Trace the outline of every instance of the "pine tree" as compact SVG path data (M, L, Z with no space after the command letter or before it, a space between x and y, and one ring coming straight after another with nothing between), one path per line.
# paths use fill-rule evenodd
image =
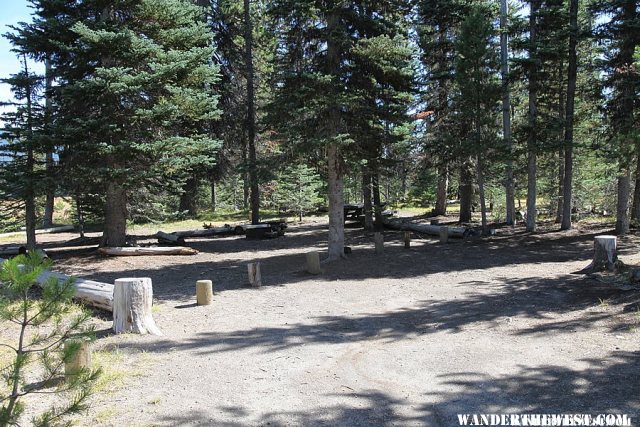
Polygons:
M606 43L607 49L603 67L606 77L605 84L612 92L607 104L610 141L619 161L618 181L617 186L616 231L619 235L629 232L629 204L631 173L631 162L635 153L639 152L640 140L635 123L635 115L637 100L637 89L640 79L640 75L634 67L634 52L640 44L640 16L636 1L620 0L615 2L603 1L596 1L593 6L594 11L609 18L597 28L596 34L599 39ZM635 173L640 177L640 172Z
M320 201L319 192L322 186L321 178L313 169L305 165L300 164L287 167L283 172L278 175L276 193L274 196L279 206L287 208L297 213L300 221L306 213L317 207Z
M66 399L32 419L31 425L40 426L58 425L65 417L86 410L87 400L92 391L92 387L100 374L99 370L80 370L52 392L51 383L64 374L65 366L79 350L79 341L93 339L93 329L87 325L91 315L88 311L75 309L71 301L75 291L72 278L64 282L52 277L43 284L42 294L36 299L30 289L42 273L49 265L36 250L27 255L22 255L0 263L0 319L19 325L19 332L13 342L3 341L2 345L13 353L12 361L7 366L1 366L2 378L10 392L1 399L0 416L0 425L18 425L24 410L24 398L30 394L49 393L55 392ZM35 371L42 375L41 381L25 385L33 365L38 367Z
M422 75L421 88L426 111L433 112L428 119L429 123L425 138L425 145L429 153L433 154L436 159L438 174L438 187L434 215L446 215L449 178L456 160L452 155L453 151L454 138L451 138L450 115L452 113L450 108L453 91L454 67L454 45L456 32L461 22L468 11L468 3L455 0L420 0L417 4L417 17L418 41L422 52L420 58L424 71ZM463 166L461 172L463 176L466 170ZM471 186L463 190L472 190Z
M40 101L42 97L42 78L29 71L26 53L14 44L15 48L20 54L23 70L7 79L2 79L1 82L10 85L16 101L8 104L12 109L2 116L4 127L0 136L5 142L2 149L11 160L0 165L0 181L5 183L0 189L0 197L4 202L0 207L3 216L11 218L24 218L27 240L27 247L32 250L36 247L37 203L36 197L43 191L41 184L43 175L38 163L39 154L44 152L43 142L44 136L42 131L43 109Z
M383 3L366 1L341 2L313 0L296 1L280 0L273 3L271 14L275 19L279 34L279 56L277 60L280 66L274 87L276 91L272 109L272 117L276 116L281 134L300 149L323 151L326 155L329 208L329 260L336 260L343 257L344 239L344 178L347 155L358 151L355 145L356 137L349 125L357 116L354 109L355 105L370 105L366 93L361 97L352 81L354 74L358 72L356 61L357 53L356 48L367 40L383 35L387 29L392 31L396 24L392 20L394 12L402 10L406 2L396 1ZM384 117L378 117L376 121L379 126ZM372 77L366 74L358 77Z
M105 197L105 226L103 244L111 246L125 245L128 195L132 190L146 186L178 186L188 176L191 166L212 163L218 143L208 135L208 123L218 117L217 99L212 90L217 78L217 68L211 65L212 52L209 30L202 18L201 9L186 0L144 0L139 2L127 1L104 5L86 4L78 14L84 20L67 22L77 37L70 40L59 33L58 46L64 46L57 57L66 61L54 60L53 64L59 85L58 124L64 129L67 145L62 157L67 160L68 173L76 173L90 168L93 181L98 182Z
M485 157L495 144L497 133L496 127L500 86L496 78L498 67L498 60L493 43L494 33L489 17L490 11L480 5L473 7L470 13L463 22L456 42L455 81L457 88L457 95L454 102L454 108L457 113L456 122L465 141L459 152L461 156L473 158L476 165L476 174L479 190L483 231L487 231L487 213L485 197Z

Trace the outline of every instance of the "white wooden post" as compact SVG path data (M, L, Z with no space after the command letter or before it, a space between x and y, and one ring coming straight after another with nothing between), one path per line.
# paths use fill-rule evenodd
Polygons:
M196 291L197 305L208 305L212 304L213 298L213 284L211 280L200 280L196 282Z
M253 288L257 288L262 286L261 279L260 265L259 261L254 263L248 263L248 272L249 282Z
M314 275L318 275L322 273L320 265L320 257L318 251L308 252L306 255L307 272Z

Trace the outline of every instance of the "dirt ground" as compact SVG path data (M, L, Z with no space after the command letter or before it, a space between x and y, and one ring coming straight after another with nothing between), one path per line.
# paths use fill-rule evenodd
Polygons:
M285 237L267 241L251 241L238 237L187 240L188 245L201 251L195 256L108 258L96 255L91 248L51 249L57 270L98 281L112 282L119 277L135 276L152 278L155 302L154 317L165 336L161 337L110 334L111 321L106 313L97 313L98 339L94 348L118 353L111 370L123 369L118 386L95 397L89 414L77 422L82 425L336 426L455 426L460 413L626 413L637 423L640 418L640 290L623 291L584 276L571 274L590 263L594 235L606 233L606 227L585 225L569 232L543 231L532 236L520 228L499 230L496 236L438 243L435 238L415 238L409 250L403 248L401 233L385 232L385 253L375 255L372 236L359 229L347 229L347 243L354 251L345 261L325 266L325 273L315 277L304 272L305 252L326 249L326 222L312 222L291 226ZM195 306L195 282L199 279L213 279L215 290L213 306ZM633 235L618 240L622 260L640 265L639 238ZM248 287L246 263L257 260L262 263L262 289ZM68 233L45 238L58 241L77 237Z

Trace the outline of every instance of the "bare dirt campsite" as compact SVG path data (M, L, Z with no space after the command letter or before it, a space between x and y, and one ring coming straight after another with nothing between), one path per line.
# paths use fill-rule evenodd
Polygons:
M373 236L360 229L347 229L346 240L352 251L344 261L323 265L323 274L315 276L305 272L305 253L326 248L326 221L319 220L290 225L285 236L269 240L248 240L243 236L186 239L186 245L199 251L198 255L109 257L98 254L93 247L67 247L62 243L78 236L66 233L46 235L42 240L58 271L110 284L121 277L150 277L153 284L153 317L163 336L113 334L111 313L94 311L98 338L93 344L94 362L102 365L106 379L86 415L77 419L78 425L151 426L196 425L237 426L458 426L457 413L627 413L636 421L640 415L640 293L632 287L621 288L604 280L571 273L586 267L593 255L594 236L608 232L607 226L583 223L569 232L545 231L533 235L517 227L499 229L494 237L452 239L444 245L437 238L412 236L411 249L405 249L402 232L386 231L384 252L375 253ZM618 256L627 264L640 264L639 238L631 235L618 239ZM212 305L197 306L194 284L201 279L213 280L215 293ZM247 262L261 262L262 287L248 286ZM138 243L153 240L154 229L137 229Z

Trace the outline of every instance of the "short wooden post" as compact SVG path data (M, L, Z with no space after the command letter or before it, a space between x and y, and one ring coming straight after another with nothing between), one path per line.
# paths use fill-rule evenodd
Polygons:
M446 226L441 226L440 229L440 243L446 244L447 242L448 244L449 234L449 228Z
M410 249L411 245L411 232L407 231L403 232L404 244L405 249Z
M607 269L611 271L615 270L615 264L617 260L617 240L616 236L605 235L595 237L594 242L594 256L592 264L593 271L599 271Z
M162 333L156 325L152 315L152 302L153 298L152 283L150 278L122 278L116 280L114 288L113 315L113 329L115 333L124 333L126 332L138 334L162 335Z
M318 252L314 251L315 252L309 252L306 254L306 258L307 272L311 274L316 275L323 273L320 266L320 257Z
M197 305L208 305L212 304L213 298L213 284L211 280L198 280L196 283L196 291Z
M374 232L375 247L375 251L378 255L379 254L383 253L384 249L384 236L381 232L376 232L375 234Z
M81 341L72 339L68 339L64 344L65 352L70 351L74 351L69 360L65 361L65 377L69 378L78 374L84 371L87 371L91 369L92 365L91 344L85 340Z
M253 288L257 288L262 286L261 280L260 263L256 262L254 263L248 263L248 272L249 282Z

